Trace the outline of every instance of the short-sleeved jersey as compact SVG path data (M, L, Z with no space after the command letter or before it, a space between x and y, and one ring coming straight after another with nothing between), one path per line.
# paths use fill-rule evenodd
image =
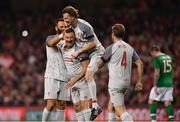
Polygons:
M88 60L88 55L87 53L83 53L78 56L78 57L74 59L72 56L72 53L80 48L79 46L75 44L72 48L68 49L66 49L64 48L65 42L60 43L62 44L58 44L58 46L61 50L63 55L63 57L67 70L68 78L71 79L72 79L78 75L79 75L82 70L83 67L81 62L85 60ZM79 84L81 83L77 83L75 84Z
M108 63L109 75L109 85L108 83L109 88L126 88L130 85L131 73L132 66L132 62L134 62L139 58L137 54L133 48L128 44L125 42L121 40L118 41L112 44L108 47L106 48L105 52L102 57L102 59L103 61Z
M161 54L157 56L154 58L153 59L152 63L154 68L159 69L160 69L160 74L159 78L157 82L157 87L172 87L173 85L173 73L172 58L170 56L163 53L161 53Z
M47 59L46 68L44 77L49 78L58 79L56 80L66 81L66 82L68 81L67 72L64 61L63 62L63 58L62 55L60 51L56 46L54 47L48 47L46 44L46 49ZM47 37L46 42L55 37L57 35L51 35Z
M94 31L92 26L86 21L81 19L77 19L77 25L75 29L74 27L74 30L76 35L77 41L76 41L78 46L83 47L90 41L92 41L92 38L95 38L96 42L96 48L98 49L102 46L97 37Z

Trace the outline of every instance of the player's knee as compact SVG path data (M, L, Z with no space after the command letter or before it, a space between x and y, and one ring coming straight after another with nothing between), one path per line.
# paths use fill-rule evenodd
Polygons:
M154 100L150 99L148 100L148 104L152 104L155 103Z
M56 104L56 102L54 101L48 101L46 107L47 109L51 111L52 110L55 108Z
M82 111L82 106L80 102L74 104L74 108L75 112L79 112Z
M172 104L171 103L170 101L169 101L165 101L164 104L166 107Z
M111 112L115 112L115 110L112 103L110 102L108 105L108 111Z
M58 101L56 104L57 109L64 110L65 110L66 104L66 102L64 101Z
M126 112L126 109L124 105L119 105L121 106L116 106L115 109L116 112L119 117L123 114L122 113Z
M88 82L92 81L94 77L93 73L90 71L86 71L85 77L87 81Z
M85 101L81 101L82 109L83 110L91 108L90 107L90 101L88 100L83 100Z

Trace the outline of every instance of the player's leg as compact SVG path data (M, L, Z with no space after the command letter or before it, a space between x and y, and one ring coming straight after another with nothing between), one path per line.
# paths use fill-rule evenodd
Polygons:
M82 86L80 90L80 97L82 108L83 114L84 112L85 121L90 121L91 110L90 107L90 101L91 99L88 87L86 83L83 85L82 83ZM84 86L85 85L87 86Z
M99 107L97 103L97 92L95 80L94 78L95 76L94 72L95 72L97 65L96 67L98 59L100 58L104 50L102 49L103 50L98 50L94 52L90 55L90 62L87 69L85 76L87 81L90 93L92 100L92 108L97 108Z
M115 109L115 113L116 111L117 116L121 118L122 122L127 122L125 121L132 122L133 122L133 120L130 114L128 113L124 104L124 94L126 90L124 89L109 89L110 97L114 107Z
M101 107L97 104L97 93L96 84L94 78L94 72L96 68L95 68L97 63L96 63L99 57L97 56L99 55L94 54L96 55L94 55L91 57L90 64L89 64L87 69L86 74L85 76L88 84L88 86L92 100L92 106L91 115L91 119L90 119L91 121L95 119L102 111Z
M49 120L50 119L50 115L51 111L55 108L56 104L56 100L48 99L47 102L47 104L43 111L42 116L42 121L44 122Z
M157 109L157 105L156 101L152 100L154 99L149 99L148 101L150 113L151 118L152 122L156 122L156 115Z
M68 89L64 88L64 86L65 82L59 81L58 80L60 92L59 90L58 94L58 101L56 103L56 120L59 121L65 121L65 115L66 101L70 101L70 89Z
M112 122L116 121L116 117L115 110L111 101L112 100L109 100L108 107L108 122Z
M89 106L90 104L90 100L83 100L85 101L81 101L82 109L84 115L85 121L90 121L91 110Z
M174 119L174 114L173 105L172 107L171 101L166 101L164 102L166 109L167 114L168 112L168 117L169 121L173 121Z
M88 86L92 100L92 108L97 108L98 107L97 100L97 91L96 84L94 79L94 75L92 74L95 74L91 71L87 69L86 73L86 77L88 85ZM89 66L90 68L90 65Z
M82 109L82 105L80 101L75 103L74 104L74 108L77 120L80 122L85 121L84 113Z
M61 100L58 100L56 103L56 120L59 121L65 121L65 114L66 102Z
M125 105L121 105L117 106L114 106L116 114L117 114L117 116L121 118L122 122L128 122L126 121L131 122L133 122L132 116L127 112Z
M72 87L71 89L71 93L72 101L74 105L74 108L77 120L80 121L85 121L84 114L84 112L83 112L81 103L80 98L79 88L75 87Z
M173 102L173 88L167 88L166 92L163 99L165 107L166 107L166 112L168 113L168 117L169 121L173 121L174 119L174 113L173 106L171 102L172 100Z
M151 90L149 97L148 103L149 105L150 114L152 122L155 122L156 120L157 104L156 101L155 101L158 96L154 90L154 86Z
M43 111L42 116L42 121L45 122L43 121L48 121L50 119L50 115L51 111L55 108L56 104L57 96L58 88L56 83L54 79L46 78L45 79L44 88L45 86L44 93L44 99L47 100L47 104Z

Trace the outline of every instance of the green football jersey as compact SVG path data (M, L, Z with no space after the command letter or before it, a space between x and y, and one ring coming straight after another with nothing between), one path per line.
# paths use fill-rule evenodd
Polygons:
M159 78L157 82L157 87L172 87L173 85L173 73L172 58L170 56L163 53L161 53L161 54L154 58L152 62L153 63L153 67L157 69L160 69L160 74Z

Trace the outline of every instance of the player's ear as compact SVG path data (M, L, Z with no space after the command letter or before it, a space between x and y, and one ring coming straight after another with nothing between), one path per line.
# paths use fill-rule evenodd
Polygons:
M57 25L56 27L55 25L55 30L58 31Z

